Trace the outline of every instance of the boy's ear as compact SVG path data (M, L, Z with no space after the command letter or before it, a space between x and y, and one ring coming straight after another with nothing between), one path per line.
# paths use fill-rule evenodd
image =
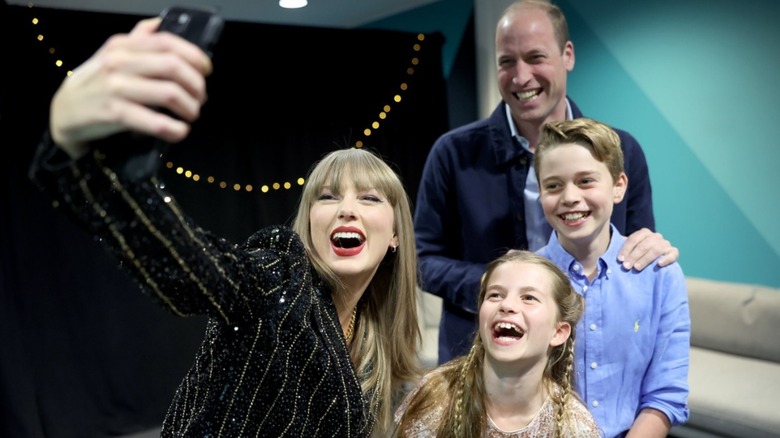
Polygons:
M614 198L614 204L620 203L623 199L625 195L627 188L628 180L627 176L623 171L620 175L615 183L613 190Z

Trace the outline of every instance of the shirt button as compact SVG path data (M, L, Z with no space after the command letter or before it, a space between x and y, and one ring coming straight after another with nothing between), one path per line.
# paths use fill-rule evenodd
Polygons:
M577 264L576 263L573 267L573 268L575 271L579 271L580 270L580 266Z
M586 286L583 286L583 292L587 292L588 288L587 284Z
M592 370L593 369L596 369L598 366L596 362L592 362L590 366Z
M595 331L597 329L597 325L595 323L591 323L589 327L591 331Z
M594 407L598 407L599 406L599 402L596 400L595 399L592 403L593 408Z

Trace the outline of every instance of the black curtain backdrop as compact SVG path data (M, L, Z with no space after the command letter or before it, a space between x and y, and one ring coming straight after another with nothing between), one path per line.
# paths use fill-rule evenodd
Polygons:
M2 183L0 189L0 437L105 437L123 435L158 426L201 338L206 320L178 318L155 306L84 231L53 210L48 199L27 180L28 163L47 123L49 100L66 73L84 61L113 33L128 31L142 17L0 5L0 135ZM390 161L403 177L413 203L421 170L431 143L448 128L446 92L441 63L442 35L428 33L421 42L415 34L395 31L353 30L267 25L229 21L215 50L215 72L209 79L210 98L188 141L172 146L166 158L175 165L201 175L199 183L166 168L160 175L182 205L200 224L238 243L263 226L290 221L301 192L296 180L305 176L312 164L329 150L352 146L358 139ZM223 189L203 181L210 175L229 184L253 185L254 191ZM261 193L259 186L290 182L293 187ZM363 133L375 120L381 124L368 138ZM391 105L386 120L378 117L385 105ZM53 65L56 58L65 61L62 69Z

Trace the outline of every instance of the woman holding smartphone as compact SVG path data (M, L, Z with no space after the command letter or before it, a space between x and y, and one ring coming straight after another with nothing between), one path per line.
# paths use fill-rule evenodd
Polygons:
M335 150L319 161L308 176L293 226L277 225L258 231L242 245L235 245L197 226L155 176L160 153L136 136L122 136L129 131L173 143L184 140L206 99L205 78L213 69L208 55L197 46L169 32L157 32L160 18L140 21L130 33L112 36L58 88L51 103L49 129L39 147L29 174L63 211L98 238L155 301L178 316L207 315L209 320L203 342L173 399L163 425L162 436L380 437L390 432L393 403L419 372L417 354L420 338L416 312L417 270L410 204L400 179L386 163L369 151L358 149ZM128 163L143 163L128 172Z

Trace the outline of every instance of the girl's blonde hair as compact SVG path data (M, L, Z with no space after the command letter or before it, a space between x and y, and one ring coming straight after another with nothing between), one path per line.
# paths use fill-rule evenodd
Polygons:
M483 436L487 427L485 400L486 394L483 379L485 350L481 337L477 333L469 354L452 360L441 367L441 372L432 374L410 402L398 426L398 431L402 436L414 423L438 407L444 407L440 423L436 427L436 436L462 438ZM565 407L571 396L577 397L572 389L574 385L574 342L577 324L584 310L584 299L574 291L568 277L554 264L544 257L528 251L512 251L494 260L488 266L480 284L479 303L484 301L489 279L497 267L505 263L516 262L541 266L550 273L553 296L558 308L558 321L570 324L571 332L567 341L551 350L543 375L544 384L554 403L556 426L555 436L561 437L568 418ZM555 390L553 383L560 387L560 391Z
M348 148L330 152L313 167L303 190L297 213L292 226L302 239L314 267L333 289L334 300L344 297L345 289L339 278L315 253L310 226L310 208L319 196L326 181L333 192L338 193L345 183L344 179L347 175L358 190L374 189L382 193L393 207L394 217L394 230L399 243L396 251L388 251L360 301L359 318L349 351L365 397L371 400L370 415L375 415L377 420L375 435L385 436L392 423L393 401L400 397L404 383L413 381L419 377L420 369L418 354L421 338L417 317L417 297L418 271L410 202L402 182L394 170L376 154L364 149Z

